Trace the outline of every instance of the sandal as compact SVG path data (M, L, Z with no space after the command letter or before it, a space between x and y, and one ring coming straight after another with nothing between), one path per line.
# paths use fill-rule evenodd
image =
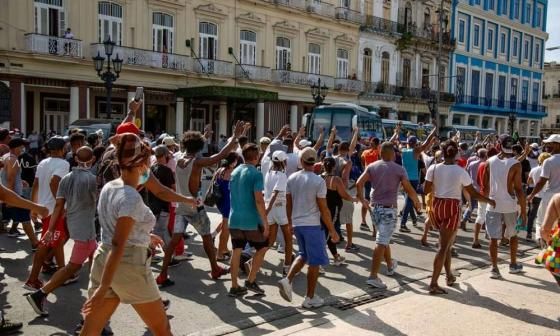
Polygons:
M449 276L451 277L446 277L447 286L450 287L452 287L456 282L457 278L454 276Z
M447 291L446 291L440 287L436 285L437 286L430 286L429 294L432 295L438 295L447 294Z
M230 260L231 258L231 257L228 253L224 253L221 257L217 257L217 259L216 260L221 262L225 262Z
M430 247L430 244L427 242L428 241L423 239L420 241L422 246L426 247Z

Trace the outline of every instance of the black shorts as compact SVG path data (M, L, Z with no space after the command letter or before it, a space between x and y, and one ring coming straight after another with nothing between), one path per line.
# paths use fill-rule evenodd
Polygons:
M247 243L258 251L263 248L268 247L268 241L260 230L250 230L230 229L230 233L232 245L233 249L244 249Z
M30 220L30 211L26 209L14 207L6 207L6 209L7 219L11 219L15 223L22 223L29 222Z

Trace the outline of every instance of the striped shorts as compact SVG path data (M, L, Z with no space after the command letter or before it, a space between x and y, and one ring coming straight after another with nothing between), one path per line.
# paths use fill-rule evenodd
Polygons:
M445 229L456 230L458 229L459 225L461 210L461 201L454 199L445 199L435 198L433 204L432 213L433 211L433 220L436 227L440 229L445 228Z

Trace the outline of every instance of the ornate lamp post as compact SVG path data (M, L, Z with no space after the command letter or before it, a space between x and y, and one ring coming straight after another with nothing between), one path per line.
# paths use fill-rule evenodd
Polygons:
M311 93L316 106L318 106L322 105L328 93L329 88L325 85L321 86L321 80L319 77L317 84L313 83L310 87L311 87Z
M514 112L510 112L508 119L509 121L510 131L510 135L513 136L514 132L514 126L517 119L516 113Z
M105 82L106 91L106 110L107 118L110 119L112 110L111 103L111 97L113 84L119 77L122 67L123 59L120 59L118 53L114 59L110 59L114 50L115 42L111 41L109 36L104 43L104 50L106 57L101 56L98 50L97 56L93 57L94 67L101 80ZM105 59L107 59L107 66L105 72L101 72L103 71Z

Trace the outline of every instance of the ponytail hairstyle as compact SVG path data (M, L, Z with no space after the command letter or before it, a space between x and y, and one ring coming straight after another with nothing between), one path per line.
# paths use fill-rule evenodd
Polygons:
M334 170L336 166L336 162L334 158L330 157L329 158L325 158L323 161L323 166L326 173L329 174Z
M455 158L459 152L457 143L455 141L451 140L447 140L441 144L441 151L442 149L444 159L455 159Z
M222 159L220 163L220 168L227 168L236 161L239 162L239 155L235 152L231 152L225 157L227 158Z

